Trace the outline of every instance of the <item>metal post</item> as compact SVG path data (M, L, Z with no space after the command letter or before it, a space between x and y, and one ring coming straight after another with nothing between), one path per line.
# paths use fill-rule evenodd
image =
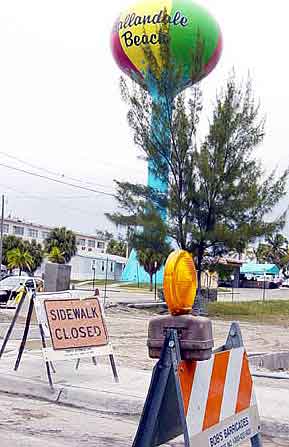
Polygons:
M4 195L2 195L2 204L1 217L0 234L0 273L2 272L2 268L3 252L3 234L4 216Z
M127 229L127 234L126 249L126 257L128 260L129 256L129 242L130 232L130 228L128 224Z
M139 276L139 268L137 263L137 277L138 289L140 287Z
M202 280L198 281L198 286L195 299L193 306L193 315L198 316L203 316L207 315L206 308L205 309L204 297L202 296L202 292L201 281ZM198 274L198 269L197 272Z
M265 279L265 273L264 271L263 282L263 302L265 302L265 295L266 291L265 293L266 288Z
M154 298L156 302L157 300L157 268L158 264L156 260L154 264L155 272L155 277L154 292Z
M104 298L104 308L105 306L105 301L107 297L106 293L107 291L107 287L108 271L108 258L107 256L106 264L106 268L105 283Z
M95 283L95 275L96 277L95 268L95 263L92 267L93 273L93 284L92 287L94 291Z
M27 290L25 288L25 292L23 294L17 307L13 318L11 322L7 332L5 336L1 347L0 354L0 360L5 350L7 344L13 331L15 325L19 314L21 310L23 304L27 294Z

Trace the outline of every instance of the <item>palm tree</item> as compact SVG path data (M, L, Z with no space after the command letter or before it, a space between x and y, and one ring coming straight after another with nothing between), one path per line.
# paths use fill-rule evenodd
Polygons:
M18 248L22 251L24 250L24 246L23 241L21 238L14 235L5 235L3 238L3 263L7 266L8 264L7 253L12 250Z
M279 268L283 268L284 266L288 264L289 260L288 245L288 240L281 234L279 233L266 238L266 243L259 244L256 254L258 262L262 262L276 264Z
M22 271L26 271L30 272L33 267L33 259L31 255L28 251L24 251L19 248L15 248L7 252L7 261L8 261L7 265L8 269L12 270L16 268L19 268L19 275L21 275Z
M69 230L64 227L56 228L50 231L45 241L45 249L47 253L51 253L51 252L54 247L58 247L60 251L63 255L65 263L69 263L71 259L77 252L76 237L74 233L70 230Z
M48 256L48 260L53 263L64 264L65 264L65 262L64 253L61 252L59 248L55 246L54 248L53 246Z
M136 252L140 264L149 275L150 277L150 290L153 291L153 276L161 267L165 261L171 250L170 245L167 239L167 229L160 216L157 210L149 206L145 213L142 214L140 218L140 224L142 227L142 232L135 232L132 237L132 245Z
M33 265L31 268L31 273L33 276L35 272L42 264L44 256L44 252L41 244L36 242L38 241L34 240L34 238L31 242L27 241L23 241L23 248L24 250L29 252L32 257L33 261Z

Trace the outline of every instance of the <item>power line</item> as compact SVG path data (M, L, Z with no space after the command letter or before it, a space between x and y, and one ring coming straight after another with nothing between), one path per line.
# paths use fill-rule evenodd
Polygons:
M22 199L20 200L34 200L43 201L43 197L36 196L23 192L11 187L6 185L0 184L0 187L3 187L16 193L17 195L13 197L17 197ZM46 200L53 200L53 204L57 206L61 206L61 209L67 209L67 210L83 214L85 214L90 217L94 218L98 215L82 209L65 205L58 203L55 202L54 197L46 197Z
M0 162L0 166L4 167L8 169L23 173L40 178L51 181L56 183L65 185L78 189L84 190L103 195L113 197L115 198L115 195L113 193L109 193L90 188L83 186L76 185L71 183L56 179L29 171L11 166Z
M41 193L37 195L35 194L33 195L29 192L24 191L20 191L17 189L7 185L7 184L0 183L0 187L10 190L20 195L21 196L25 196L25 198L30 199L37 199L41 200L45 199L50 200L50 199L54 201L57 200L79 200L83 199L88 200L92 200L94 196L90 195L80 195L82 196L74 195L63 195L63 196L56 194L51 195L47 195L47 193Z
M34 169L40 170L49 174L52 175L68 179L69 180L75 181L89 185L105 188L109 188L114 185L104 185L78 178L68 176L62 173L56 172L40 166L36 165L33 164L8 153L0 150L0 154L17 161ZM101 161L102 162L97 162L105 166L109 166L118 167L120 166L118 164L109 162ZM133 170L136 171L143 172L141 169L134 167Z
M100 187L104 188L108 188L111 186L106 185L98 184L94 182L90 182L85 180L73 177L70 177L64 174L50 170L47 169L31 163L21 159L6 152L0 151L0 154L17 161L34 169L40 170L49 174L52 175L68 179L74 181L86 184Z

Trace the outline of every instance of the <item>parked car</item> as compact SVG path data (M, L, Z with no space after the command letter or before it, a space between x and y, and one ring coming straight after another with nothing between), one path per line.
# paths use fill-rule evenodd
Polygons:
M17 291L20 286L25 286L29 289L35 290L39 292L43 290L43 286L44 284L42 279L33 277L19 276L10 276L0 281L0 303L7 303L8 299L13 299L17 295Z

